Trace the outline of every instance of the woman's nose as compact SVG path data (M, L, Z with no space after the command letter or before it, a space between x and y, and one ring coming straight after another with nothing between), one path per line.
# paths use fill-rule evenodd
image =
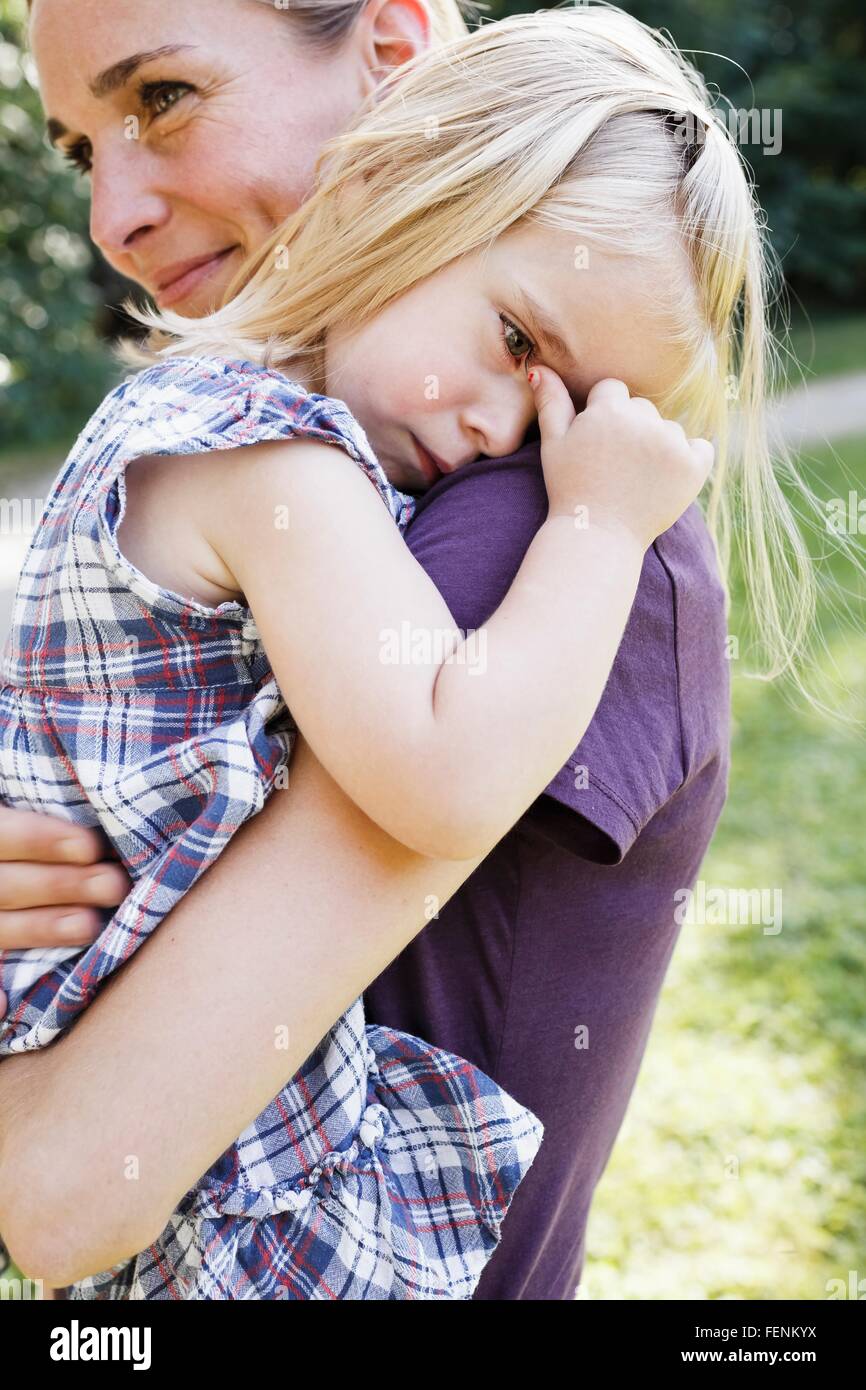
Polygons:
M124 273L136 278L125 258L141 249L141 243L146 234L164 225L170 217L170 205L166 198L152 187L149 177L150 161L143 159L132 140L119 148L103 152L94 152L91 179L91 204L90 231L92 239L111 263Z
M497 380L486 401L467 410L464 414L463 424L466 429L479 439L481 453L494 458L503 457L515 452L519 449L529 428L536 418L533 392L525 374L515 375L507 383Z

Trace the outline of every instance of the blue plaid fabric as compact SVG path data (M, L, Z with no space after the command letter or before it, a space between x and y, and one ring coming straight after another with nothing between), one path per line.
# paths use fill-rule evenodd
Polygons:
M125 508L124 467L137 456L193 453L303 435L340 446L363 468L402 530L413 515L413 499L391 487L362 430L341 401L306 392L279 373L237 360L169 358L127 380L108 397L79 437L55 483L22 569L0 687L0 795L5 805L39 810L104 829L135 883L91 947L0 953L0 983L10 1002L0 1029L0 1057L45 1046L75 1023L105 980L132 955L245 821L259 811L288 763L297 730L276 686L250 610L233 601L211 608L154 584L122 555L116 535ZM366 1025L360 998L340 1019L298 1073L184 1198L156 1243L128 1262L74 1285L69 1296L80 1299L469 1299L497 1243L503 1217L542 1140L542 1124L475 1066L405 1033Z

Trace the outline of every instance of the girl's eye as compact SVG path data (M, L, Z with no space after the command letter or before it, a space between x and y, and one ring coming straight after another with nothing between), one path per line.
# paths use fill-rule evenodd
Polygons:
M164 114L179 102L185 95L193 90L192 85L184 82L147 82L140 84L138 91L140 103L154 116L160 116Z
M507 358L511 363L525 359L532 359L536 352L535 345L519 327L503 313L499 313L499 317L503 326L501 336Z

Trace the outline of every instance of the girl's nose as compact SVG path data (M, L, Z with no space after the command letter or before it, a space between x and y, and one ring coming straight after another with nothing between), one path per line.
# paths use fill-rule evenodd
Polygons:
M494 458L503 457L515 452L519 449L530 426L534 423L536 416L533 393L525 374L516 374L505 383L500 376L496 379L487 399L482 403L469 408L464 413L462 425L479 441L481 453Z
M141 244L147 234L165 225L172 213L168 200L153 188L149 176L152 166L136 146L136 141L124 141L109 150L94 151L91 179L91 206L90 227L91 237L109 261L122 272L137 278L125 258L142 249Z

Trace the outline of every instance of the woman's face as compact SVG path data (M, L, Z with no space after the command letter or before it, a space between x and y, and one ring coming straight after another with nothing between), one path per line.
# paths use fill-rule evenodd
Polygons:
M534 395L526 375L526 368L539 361L559 374L580 410L593 383L609 376L624 380L632 393L660 402L673 389L687 367L682 348L672 343L670 315L667 311L688 268L682 252L673 246L665 268L650 271L642 261L577 246L574 233L522 224L497 239L489 249L463 256L415 285L359 329L329 330L325 352L325 390L345 402L359 421L392 483L416 493L482 454L498 458L518 449L536 416ZM529 297L539 307L537 317L551 329L545 337L533 317Z
M422 0L371 0L346 41L326 55L299 39L283 6L245 0L33 0L31 38L50 138L92 180L91 236L106 258L120 273L144 286L161 306L195 317L215 306L240 264L309 194L322 142L345 129L386 65L405 61L429 42L429 19Z

